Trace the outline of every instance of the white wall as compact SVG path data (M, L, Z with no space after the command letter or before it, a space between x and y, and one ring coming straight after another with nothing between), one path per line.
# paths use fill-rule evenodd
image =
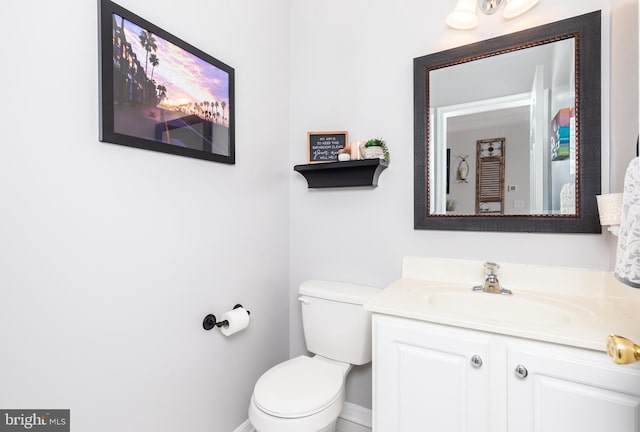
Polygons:
M120 4L236 68L237 164L232 166L98 142L97 1L3 2L1 82L3 131L0 157L0 408L71 408L72 431L106 431L232 431L246 419L252 386L263 371L288 356L288 205L289 19L288 1L121 0ZM226 339L217 331L205 332L200 325L206 313L220 314L240 301L252 312L252 326L243 333Z
M612 73L611 86L611 143L610 166L611 166L610 187L610 192L622 192L625 172L628 164L636 154L636 141L638 137L639 120L637 115L638 97L638 0L612 0L612 32L611 69ZM619 107L628 107L629 113L621 112Z
M512 21L504 21L501 16L482 16L476 31L464 32L447 29L444 20L456 2L357 0L292 1L291 24L291 164L305 162L305 133L312 130L348 130L353 140L380 136L387 140L391 153L391 166L381 174L377 190L308 190L302 176L291 173L291 242L290 255L291 355L305 351L295 293L300 282L310 278L324 278L362 283L383 287L399 277L402 255L452 257L522 263L585 267L595 269L609 269L609 235L419 231L413 230L413 91L412 58L600 9L603 13L603 89L603 148L609 148L609 109L612 117L637 119L637 101L618 99L610 106L610 94L628 87L624 82L610 79L611 38L610 33L611 8L608 0L541 1L529 14ZM370 407L370 368L363 367L353 371L348 383L347 400ZM616 172L627 161L619 160L611 169ZM620 37L619 42L631 45L637 42ZM607 164L603 176L608 184L609 168Z
M609 158L603 158L603 166L611 166L610 178L603 178L603 192L622 192L625 173L630 160L636 155L636 141L638 137L639 126L638 111L638 70L638 17L639 9L637 0L612 0L611 5L612 15L611 26L611 79L610 86L611 90L610 133L611 149ZM617 238L609 235L608 242L610 252L610 263L609 268L613 269L615 262L615 252L617 245ZM622 107L631 111L623 112Z

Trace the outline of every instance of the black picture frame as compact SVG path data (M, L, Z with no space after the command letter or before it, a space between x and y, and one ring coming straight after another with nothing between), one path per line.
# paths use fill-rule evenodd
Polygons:
M451 149L447 147L446 152L446 194L448 195L450 192L450 175L451 177L450 169Z
M100 141L183 156L235 165L235 70L228 65L109 0L99 0L100 92Z

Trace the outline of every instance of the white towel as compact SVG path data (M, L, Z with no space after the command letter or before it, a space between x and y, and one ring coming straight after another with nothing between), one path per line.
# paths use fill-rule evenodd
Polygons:
M616 258L615 275L622 282L628 285L636 288L640 288L640 163L637 157L630 162L625 175L623 195L623 204L620 229L619 231Z

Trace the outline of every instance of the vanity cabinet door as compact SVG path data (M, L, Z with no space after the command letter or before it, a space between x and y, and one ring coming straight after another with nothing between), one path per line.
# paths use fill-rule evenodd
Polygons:
M483 334L438 325L379 315L374 315L373 322L374 341L373 364L374 388L373 394L374 432L480 432L489 431L489 360L488 338Z
M508 423L510 432L564 432L569 431L592 432L614 431L619 432L640 432L640 369L635 365L622 366L612 363L604 352L600 352L539 343L519 344L510 346L508 353L508 362L512 370L508 382Z

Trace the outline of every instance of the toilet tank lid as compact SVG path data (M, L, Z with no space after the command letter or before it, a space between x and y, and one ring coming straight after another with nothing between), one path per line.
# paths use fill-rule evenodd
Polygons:
M309 280L304 282L300 285L299 294L319 298L360 305L363 304L376 295L380 293L381 289L363 285L329 281L317 280Z

